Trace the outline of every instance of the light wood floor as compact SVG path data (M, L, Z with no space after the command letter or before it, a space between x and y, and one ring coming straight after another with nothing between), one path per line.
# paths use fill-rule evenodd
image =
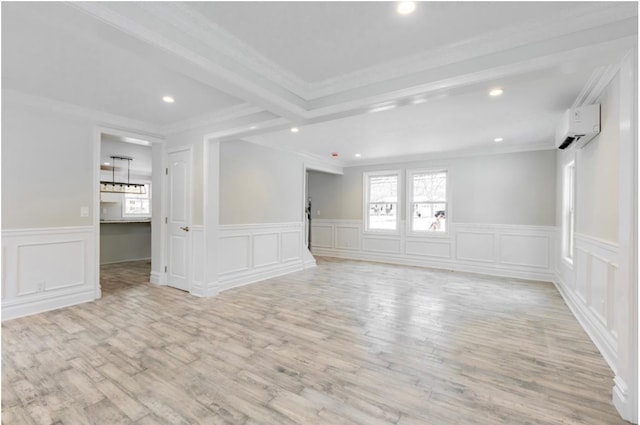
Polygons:
M551 284L399 266L319 258L317 268L228 291L210 299L201 299L174 289L148 284L149 262L102 267L103 298L98 301L3 323L2 328L2 414L4 424L333 424L432 424L436 425L475 424L623 424L611 403L612 373Z

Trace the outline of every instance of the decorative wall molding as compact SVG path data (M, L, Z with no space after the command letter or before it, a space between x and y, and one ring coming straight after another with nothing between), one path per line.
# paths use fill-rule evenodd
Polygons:
M499 276L551 281L553 277L552 269L555 234L555 228L546 226L530 226L452 223L448 237L436 237L405 235L404 231L397 235L374 235L362 232L362 222L358 220L337 220L315 219L312 225L312 250L315 255L352 259L375 261L477 273ZM401 223L400 228L404 229L405 223Z
M592 29L618 25L634 14L632 5L623 5L614 8L591 4L556 13L548 18L531 20L486 34L424 51L386 64L369 67L321 81L309 82L278 65L275 61L265 57L251 47L192 8L182 5L165 3L159 4L129 5L143 10L148 22L136 22L128 18L123 8L116 10L105 5L77 3L75 7L134 36L155 46L172 52L185 60L204 66L205 64L226 63L226 68L216 67L209 68L229 79L235 84L252 83L242 75L260 75L264 81L261 86L253 89L267 97L279 97L292 105L296 103L295 99L306 101L325 98L340 93L345 93L386 81L396 80L429 69L434 69L456 63L463 63L478 57L505 52L510 55L513 49L524 46L538 45L549 51L557 49L560 44L556 40L578 33L575 40L588 39L583 33ZM187 41L196 39L207 47L196 54L196 48ZM180 43L174 42L175 32L179 32L184 40ZM619 36L614 30L610 37ZM139 9L130 14L139 15Z
M53 111L61 114L73 116L90 120L96 124L120 129L133 130L137 133L143 136L148 136L155 139L163 139L162 133L162 129L158 126L142 121L136 120L118 115L99 111L69 103L33 95L10 89L3 89L3 101L10 101L19 104Z
M310 260L304 255L306 250L304 243L304 223L292 222L294 223L277 223L234 225L219 225L219 241L220 253L218 282L208 284L202 296L209 296L214 295L222 291L315 266L315 262Z
M615 318L615 290L619 281L618 270L618 247L614 243L579 233L575 233L575 251L572 269L563 262L559 262L554 278L555 285L569 307L601 353L613 371L617 374L618 345Z
M594 104L619 71L621 64L619 63L615 63L609 65L596 68L583 88L573 103L571 108L574 108L586 105Z
M95 274L95 235L93 226L76 226L52 228L12 229L2 231L3 274L2 279L2 320L6 320L42 312L94 300L99 292L99 283Z

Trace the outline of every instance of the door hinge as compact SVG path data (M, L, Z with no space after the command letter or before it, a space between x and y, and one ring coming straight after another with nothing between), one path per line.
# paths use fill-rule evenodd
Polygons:
M168 269L167 266L164 266L164 272L166 273Z
M168 175L168 170L169 172L168 168L165 168L165 174Z

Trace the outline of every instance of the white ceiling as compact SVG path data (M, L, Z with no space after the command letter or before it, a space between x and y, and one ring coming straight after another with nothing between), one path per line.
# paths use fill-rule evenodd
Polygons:
M242 101L163 66L151 62L131 49L136 41L125 37L118 31L64 4L54 2L38 3L2 3L2 89L10 89L57 100L158 125L178 122L194 116L206 113L215 113L243 102ZM174 96L177 102L169 106L160 100L165 93Z
M317 82L415 54L444 45L456 43L504 28L554 15L571 7L571 3L563 2L534 3L530 2L420 2L414 14L402 16L395 13L396 2L345 2L193 2L187 4L270 60L308 82Z
M2 3L2 88L64 102L141 121L153 127L155 134L167 134L207 124L208 133L223 140L243 139L308 155L345 166L395 157L552 148L553 130L563 110L571 106L583 87L611 69L637 40L637 2L420 2L414 15L400 17L394 12L395 2L137 2L9 3ZM491 100L486 93L493 86L505 87L505 96ZM168 106L159 100L165 93L175 96L176 103ZM397 105L395 109L374 113L370 110L382 105ZM301 129L296 135L287 131L293 124ZM340 152L340 160L331 159L330 152ZM492 141L496 136L506 139L499 145ZM429 100L414 106L417 99Z

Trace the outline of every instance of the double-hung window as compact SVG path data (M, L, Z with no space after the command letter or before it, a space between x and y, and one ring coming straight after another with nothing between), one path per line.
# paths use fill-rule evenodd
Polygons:
M575 161L571 161L564 167L563 214L563 248L565 260L571 263L573 262L574 244L575 214Z
M368 172L364 174L365 179L365 211L366 231L397 233L399 229L399 215L398 208L399 204L398 199L400 179L400 175L398 171L383 171L381 172Z
M135 194L125 193L123 201L123 217L151 217L151 208L150 185L145 183L145 194Z
M449 215L449 208L447 182L448 174L446 170L409 170L407 174L408 196L408 206L410 217L410 223L409 230L413 233L438 234L446 234Z

